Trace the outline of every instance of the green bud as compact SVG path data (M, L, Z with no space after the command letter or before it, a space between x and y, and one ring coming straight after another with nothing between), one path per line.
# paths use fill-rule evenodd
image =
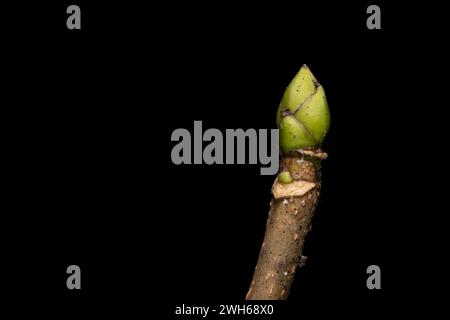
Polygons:
M297 74L286 89L282 99L278 108L277 117L277 125L280 130L280 147L286 152L306 147L319 146L323 141L328 131L330 123L330 117L328 105L323 87L318 82L307 66L303 65Z
M292 182L293 181L293 177L291 175L289 171L281 171L278 176L278 180L280 183L284 183L287 184Z
M284 111L282 114L279 129L280 127L280 146L285 152L302 148L309 146L315 145L317 143L313 137L298 119L288 111Z

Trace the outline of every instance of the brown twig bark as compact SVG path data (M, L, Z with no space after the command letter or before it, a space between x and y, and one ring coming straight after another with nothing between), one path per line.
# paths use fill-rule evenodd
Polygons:
M311 221L317 204L320 191L320 160L326 158L326 154L317 149L283 157L280 166L280 171L289 170L294 180L287 184L280 183L277 178L272 189L273 196L267 222L266 231L258 260L250 287L246 297L247 300L282 300L287 299L297 268L304 263L306 257L302 257L302 251L306 237L311 227Z

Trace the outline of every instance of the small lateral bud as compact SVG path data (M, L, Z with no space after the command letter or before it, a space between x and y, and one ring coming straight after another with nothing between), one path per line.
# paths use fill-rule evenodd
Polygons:
M279 173L278 177L278 181L281 183L286 183L284 184L291 183L293 181L293 177L291 175L289 171L283 171Z

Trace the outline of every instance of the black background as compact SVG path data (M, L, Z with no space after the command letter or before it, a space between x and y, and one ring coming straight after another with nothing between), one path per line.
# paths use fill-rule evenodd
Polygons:
M326 315L366 317L405 312L406 306L397 300L400 295L410 303L417 297L410 284L415 271L407 266L416 260L406 236L413 211L404 207L410 196L404 189L409 181L408 164L399 155L409 150L407 110L412 110L404 97L412 90L404 80L416 74L422 63L407 60L418 48L411 42L423 25L409 24L412 12L379 1L382 11L382 30L366 29L367 3L289 3L242 5L223 2L213 4L169 4L163 6L123 3L75 1L82 9L82 30L68 31L65 26L67 2L25 5L12 8L15 18L9 24L7 62L12 69L6 89L14 107L8 110L6 142L12 149L8 173L13 176L6 195L12 202L10 211L12 237L7 237L12 258L6 261L14 291L12 297L27 295L40 302L39 307L57 308L57 315L114 314L123 311L125 315L162 313L163 318L174 312L175 305L242 303L251 279L265 228L273 176L261 176L257 165L174 166L170 158L172 131L179 127L193 130L193 120L203 120L203 128L275 128L275 113L285 87L305 62L325 88L332 117L331 128L323 148L330 154L323 167L323 193L303 253L310 258L297 275L288 302L277 304L279 318ZM82 291L66 290L66 268L75 263L82 269ZM382 291L366 289L366 268L373 263L382 269Z

